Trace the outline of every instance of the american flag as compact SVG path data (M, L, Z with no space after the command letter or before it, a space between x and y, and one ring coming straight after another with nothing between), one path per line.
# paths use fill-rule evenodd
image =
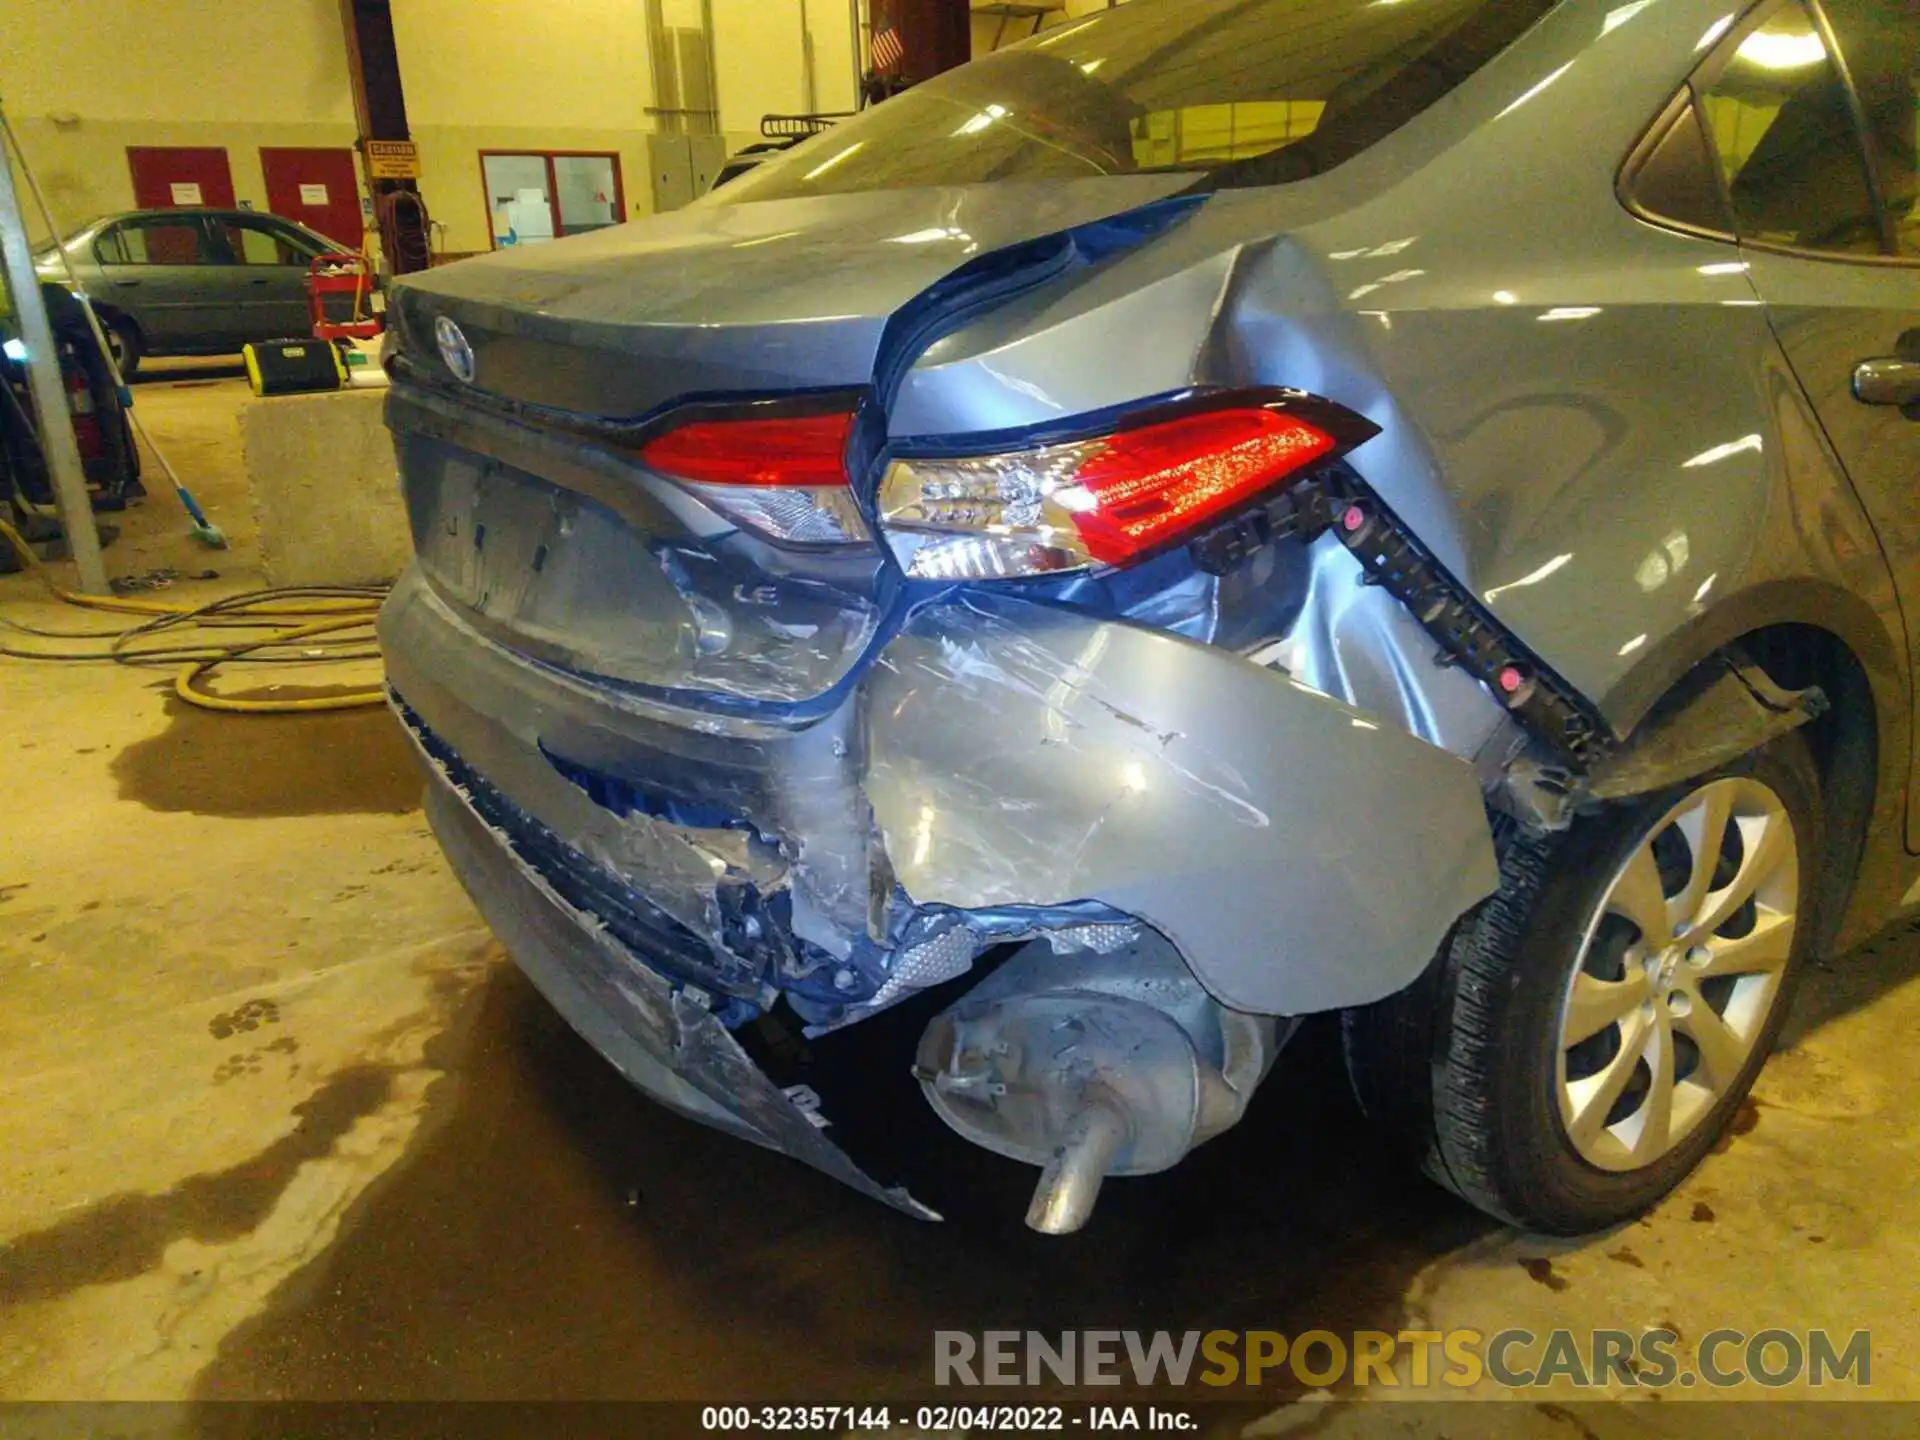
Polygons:
M884 74L893 72L904 58L904 46L897 28L889 21L885 26L874 33L871 40L870 49L873 68L876 73Z

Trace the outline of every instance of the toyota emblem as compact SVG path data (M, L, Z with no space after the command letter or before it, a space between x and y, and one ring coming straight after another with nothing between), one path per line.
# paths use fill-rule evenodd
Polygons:
M472 383L475 377L475 360L472 348L458 325L448 317L442 316L435 320L435 335L439 354L451 373L461 382Z

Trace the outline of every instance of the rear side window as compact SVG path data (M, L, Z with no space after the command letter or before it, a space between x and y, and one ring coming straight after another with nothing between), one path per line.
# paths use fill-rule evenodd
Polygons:
M220 222L229 251L236 263L258 266L305 266L316 251L279 227L260 222L235 221Z
M1098 12L916 86L729 185L725 199L745 201L927 185L1050 179L1140 172L1231 170L1246 183L1273 183L1319 173L1355 155L1439 100L1527 30L1556 0L1162 0Z
M1920 148L1920 4L1912 0L1824 0L1823 6L1837 36L1867 120L1882 193L1894 230L1900 254L1920 258L1920 197L1916 193L1916 153Z
M1881 235L1849 99L1819 29L1800 4L1783 5L1739 42L1719 75L1702 89L1701 104L1726 183L1736 230L1742 239L1795 248L1853 254L1883 254Z
M1730 237L1732 230L1713 156L1690 89L1678 96L1638 156L1631 162L1623 189L1630 206L1649 218L1700 231L1720 239Z
M178 220L157 217L117 222L95 240L96 258L100 263L110 265L196 265L207 263L202 228L197 220Z

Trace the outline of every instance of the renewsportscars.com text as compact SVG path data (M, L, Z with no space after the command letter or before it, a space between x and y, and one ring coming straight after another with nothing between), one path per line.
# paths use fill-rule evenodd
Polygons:
M1536 1332L1514 1327L1490 1333L1470 1329L1336 1332L1312 1329L1291 1336L1275 1331L1141 1332L1132 1330L933 1332L934 1382L940 1386L1098 1385L1248 1387L1292 1382L1317 1389L1347 1381L1356 1386L1469 1388L1487 1380L1517 1390L1564 1384L1579 1388L1701 1386L1713 1388L1847 1385L1862 1388L1871 1385L1871 1335L1866 1331L1716 1329L1688 1350L1671 1329Z

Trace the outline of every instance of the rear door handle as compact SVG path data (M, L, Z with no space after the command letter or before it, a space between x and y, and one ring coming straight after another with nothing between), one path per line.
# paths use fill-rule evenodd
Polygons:
M1865 404L1898 406L1916 412L1908 418L1920 419L1920 362L1896 358L1880 358L1861 362L1854 371L1853 385L1855 397Z

